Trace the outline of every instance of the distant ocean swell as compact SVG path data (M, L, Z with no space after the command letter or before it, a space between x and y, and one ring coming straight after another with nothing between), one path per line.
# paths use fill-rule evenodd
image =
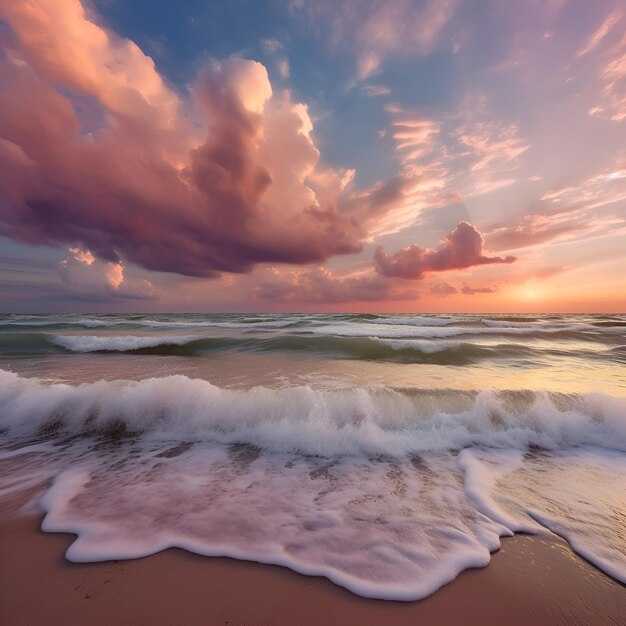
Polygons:
M485 328L522 328L542 330L555 330L567 328L582 330L622 329L626 327L626 320L620 315L572 316L551 315L529 316L435 315L403 315L399 316L378 314L290 314L244 315L226 314L200 315L168 315L150 316L138 315L95 315L91 316L77 315L0 315L0 332L23 329L50 330L74 328L95 329L122 329L157 328L170 329L201 328L225 328L246 330L276 330L292 328L315 330L323 325L336 324L345 326L356 325L363 328L367 325L404 326L419 328L438 327Z
M626 346L610 344L624 339L621 335L592 338L605 346L585 347L584 342L590 338L570 331L551 331L550 338L577 341L576 345L533 346L532 339L546 339L543 331L529 331L522 333L517 332L512 335L506 332L488 333L484 338L475 333L448 333L442 338L422 339L413 337L344 336L328 334L275 334L263 337L240 336L154 335L51 335L43 333L0 333L0 355L45 354L60 349L74 353L125 352L138 354L194 356L232 350L265 353L286 353L293 352L328 355L337 358L389 361L408 363L430 363L446 365L465 365L485 359L538 359L549 355L625 362Z

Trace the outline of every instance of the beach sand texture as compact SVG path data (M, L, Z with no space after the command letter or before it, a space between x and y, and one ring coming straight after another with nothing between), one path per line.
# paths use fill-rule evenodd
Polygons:
M299 575L285 568L223 558L208 558L175 549L140 559L76 565L65 560L63 555L73 536L40 532L41 516L15 514L25 500L22 496L5 503L0 516L0 622L7 626L33 626L42 624L89 625L277 625L358 624L362 625L467 624L547 625L562 624L626 624L626 588L574 554L563 540L522 535L503 539L502 546L486 568L466 570L456 580L420 602L390 602L360 598L322 578Z

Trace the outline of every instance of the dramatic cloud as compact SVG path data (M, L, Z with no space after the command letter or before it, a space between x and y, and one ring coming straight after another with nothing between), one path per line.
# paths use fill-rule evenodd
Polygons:
M363 79L377 72L386 57L395 56L407 56L411 54L426 54L434 48L442 31L453 15L458 4L458 0L344 0L339 3L329 0L306 0L292 3L293 8L297 11L303 11L313 23L329 30L332 44L337 47L347 41L352 42L356 52L358 78Z
M512 263L517 259L511 255L504 258L496 256L492 257L484 256L482 235L476 228L467 222L461 221L453 231L445 235L437 249L429 249L417 244L401 249L392 256L388 255L381 247L377 248L374 257L376 271L385 276L419 280L423 279L426 273L468 268L474 266L501 263Z
M100 301L114 298L148 300L158 299L159 295L150 282L144 279L129 279L125 277L124 266L120 263L98 261L90 251L82 248L70 248L68 255L59 265L59 275L64 284L68 286L72 295L79 299Z
M275 270L271 270L260 280L254 292L257 299L280 303L317 303L368 302L402 300L414 300L419 296L415 291L397 286L388 280L378 276L365 276L337 277L322 267L311 271L283 274Z
M289 92L274 93L262 64L237 58L209 64L193 86L189 98L184 98L162 79L151 60L135 44L93 23L78 0L0 0L0 12L11 29L3 32L0 78L4 86L0 93L0 234L22 242L51 245L68 244L89 249L96 257L115 264L122 258L153 270L205 277L215 276L221 271L248 272L258 263L307 263L323 261L332 255L359 252L371 220L378 219L401 188L397 178L356 194L351 190L352 173L321 168L306 105L292 102Z
M626 227L626 8L620 0L586 3L580 11L568 0L488 1L477 5L459 0L295 0L283 4L235 2L235 11L185 9L178 22L170 11L157 39L143 28L141 7L89 0L0 0L0 299L5 310L73 308L78 297L102 304L101 311L131 308L249 310L253 307L321 310L334 303L360 302L353 309L494 309L530 305L528 282L549 308L577 309L577 297L596 310L622 307L620 273ZM102 24L123 23L128 17L141 48ZM559 278L541 278L542 268L568 268ZM41 260L41 266L30 268L12 258ZM127 299L155 297L155 286L162 293L159 302ZM241 57L255 54L265 65ZM523 249L523 262L509 264Z

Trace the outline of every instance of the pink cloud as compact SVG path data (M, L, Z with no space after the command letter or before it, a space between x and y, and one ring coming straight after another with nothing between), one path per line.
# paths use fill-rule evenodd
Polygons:
M530 144L521 134L518 125L497 120L487 112L484 100L480 98L463 105L454 115L432 117L391 104L385 107L391 118L390 127L382 132L393 139L405 182L402 196L386 214L373 227L376 235L392 233L411 225L422 211L464 201L467 198L489 193L511 185L517 181L517 171Z
M125 274L125 268L121 263L98 261L89 250L82 248L70 248L67 257L59 263L59 276L64 284L68 287L72 295L81 299L90 300L108 300L114 298L142 300L158 300L160 296L149 280L128 278Z
M460 290L462 294L467 295L473 295L481 293L493 293L497 292L497 289L490 287L480 287L476 288L474 287L470 287L466 282Z
M495 171L503 172L515 168L519 157L529 148L529 144L520 137L518 127L514 124L508 125L496 121L480 122L462 125L452 133L460 144L469 148L474 158L470 168L472 172L486 172L491 173ZM510 183L505 178L501 183Z
M280 303L313 303L370 302L400 300L415 300L419 294L413 290L395 285L390 281L380 276L360 276L338 277L323 268L313 270L297 273L283 274L273 270L268 271L265 277L260 279L254 293L257 299Z
M483 293L496 293L498 289L490 287L470 287L467 283L463 283L462 287L459 289L445 282L439 282L431 286L430 290L430 294L437 297L444 297L455 294L472 295Z
M623 162L618 161L611 167L596 173L580 181L565 183L544 192L540 200L540 210L533 206L533 212L504 223L497 223L486 231L489 243L495 250L506 250L538 245L553 240L589 239L600 236L613 236L624 229L623 203L626 198L626 170Z
M319 152L311 137L312 125L306 106L292 101L289 92L274 93L263 64L238 58L209 64L195 82L188 97L180 94L162 79L151 60L135 44L94 23L77 0L0 0L0 12L10 26L0 64L0 79L6 87L0 93L0 191L7 200L0 205L0 235L31 244L82 246L104 261L116 263L123 258L149 269L205 277L217 276L221 271L248 272L258 263L318 263L333 255L358 252L370 226L402 195L403 179L396 177L357 194L351 187L353 172L325 169L319 166ZM87 125L80 112L86 107L93 109Z
M430 294L437 297L445 297L454 294L458 293L458 290L453 286L445 282L436 283L430 287Z
M536 214L530 214L520 219L516 224L498 226L489 232L489 242L495 249L500 250L514 249L536 245L562 237L571 236L587 231L590 227L579 220L563 219Z
M496 256L492 257L484 255L482 235L475 227L465 221L461 221L453 231L446 234L437 249L429 249L416 244L402 249L391 256L386 253L381 246L377 248L374 257L375 265L377 272L385 276L419 280L423 279L426 273L468 268L473 266L500 263L512 263L517 259L513 256L501 257Z
M615 10L607 16L607 17L594 33L591 36L583 48L578 51L577 56L583 56L587 54L597 47L619 21L620 21L624 14L624 12L620 10Z
M584 63L589 56L599 80L600 89L595 90L596 103L587 110L589 115L599 117L618 122L626 119L626 35L624 35L624 25L626 21L626 12L622 9L616 9L609 14L598 28L592 34L585 45L577 52L577 59Z

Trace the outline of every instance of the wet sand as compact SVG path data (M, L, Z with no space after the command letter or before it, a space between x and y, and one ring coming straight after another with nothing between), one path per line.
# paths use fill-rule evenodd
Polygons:
M0 623L7 626L52 624L77 625L208 625L357 624L361 625L446 624L617 624L626 624L626 587L606 576L574 554L562 540L523 536L503 539L502 545L487 568L465 571L456 580L421 602L400 603L362 599L324 579L299 575L284 568L222 558L208 558L173 549L143 559L89 564L68 563L63 556L73 536L40 531L41 515L14 516L17 500L12 505L5 502L0 511Z

